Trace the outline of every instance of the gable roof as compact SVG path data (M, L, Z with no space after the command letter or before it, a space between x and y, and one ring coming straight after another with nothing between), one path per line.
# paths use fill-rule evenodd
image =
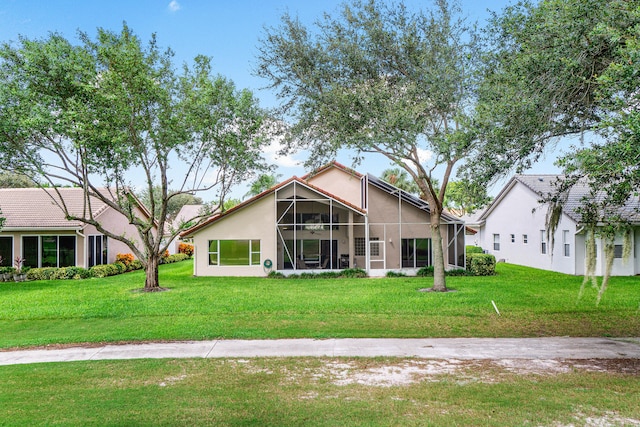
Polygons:
M363 175L355 170L344 165L335 160L313 171L306 174L301 177L302 180L306 181L329 170L333 168L338 169L346 173L362 179Z
M493 209L516 184L521 184L530 190L541 199L555 193L558 182L564 179L565 175L539 174L518 174L513 177L505 186L494 200L481 215L480 220L484 221ZM563 213L578 224L581 220L581 216L578 209L583 205L583 199L590 196L590 187L586 181L582 180L576 183L569 191L565 202L563 206ZM621 216L629 221L636 223L640 223L640 200L629 200L626 205L618 209Z
M213 215L207 220L192 227L179 234L182 238L193 235L196 232L230 215L239 210L244 208L269 195L280 189L292 184L293 182L298 183L314 191L338 202L347 208L360 213L365 214L364 210L320 188L315 186L300 178L294 176L286 180L241 203L222 213L218 213Z
M57 188L60 197L53 188L44 189L38 188L8 188L0 190L0 207L2 214L6 219L4 230L15 229L81 229L86 225L79 221L73 221L67 220L63 212L53 200L60 202L61 195L70 212L79 216L84 212L84 193L82 188ZM95 198L91 198L91 207L94 217L98 216L108 208L105 203Z

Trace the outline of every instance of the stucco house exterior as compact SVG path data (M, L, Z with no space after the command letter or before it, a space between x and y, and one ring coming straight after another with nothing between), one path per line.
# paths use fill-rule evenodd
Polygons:
M585 275L585 233L580 223L580 216L576 211L584 196L588 194L588 187L579 183L570 191L554 236L553 246L547 236L546 225L547 205L540 202L543 196L554 191L554 182L561 176L555 175L515 175L505 186L494 200L482 213L474 225L478 230L474 242L496 258L510 263L575 275ZM634 225L632 236L633 251L629 260L622 259L622 236L617 236L612 275L631 275L640 274L640 261L637 255L640 248L640 216L630 208L628 218ZM604 269L603 242L597 238L597 260L596 275L603 275Z
M34 267L55 267L76 266L88 268L94 265L112 263L118 253L131 253L130 248L120 241L109 238L98 231L95 226L76 221L67 220L59 206L53 202L62 198L72 213L82 214L85 208L83 188L58 188L57 192L52 189L26 188L12 189L0 189L0 208L6 221L0 232L0 255L4 259L2 266L12 266L15 256L25 258L24 266ZM91 198L90 208L96 220L106 229L118 235L123 234L133 238L138 235L136 228L121 214L98 199ZM138 207L139 214L148 216L148 211L143 207Z
M364 175L335 162L300 178L293 177L223 213L214 215L204 222L182 233L182 238L192 238L195 247L194 276L264 276L275 270L284 274L361 267L371 275L381 275L390 270L414 272L421 267L433 264L429 208L426 202L370 175ZM464 268L464 223L451 215L443 215L442 226L446 264L451 268Z

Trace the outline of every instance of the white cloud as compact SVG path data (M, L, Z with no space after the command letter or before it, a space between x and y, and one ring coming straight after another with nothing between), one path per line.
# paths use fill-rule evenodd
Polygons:
M175 0L173 0L169 3L168 8L170 12L176 12L181 9L181 6L179 2Z
M279 154L283 147L283 146L279 138L273 138L270 144L263 148L264 155L267 162L277 165L279 167L297 167L301 166L301 162L293 158L293 156L287 155L284 156Z

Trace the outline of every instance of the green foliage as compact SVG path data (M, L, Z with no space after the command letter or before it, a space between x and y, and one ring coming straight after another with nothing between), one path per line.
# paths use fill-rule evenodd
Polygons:
M173 221L180 210L185 205L200 205L204 203L202 198L189 193L183 193L178 190L172 189L167 189L167 196L166 209L167 211L166 216L168 221ZM161 186L156 185L151 190L147 189L143 189L138 196L142 202L149 210L153 210L155 218L160 218L161 216L163 205L163 194ZM152 203L151 197L155 198Z
M0 188L24 188L37 187L39 184L27 176L20 174L12 172L4 172L0 171Z
M470 274L476 276L490 276L496 274L495 268L496 264L495 256L488 254L476 253L467 254L466 261L467 269Z
M270 174L262 174L257 177L257 179L251 183L249 191L243 197L250 197L258 195L264 191L269 189L277 184L280 175Z
M449 181L444 201L445 207L459 216L470 214L490 203L492 199L487 193L487 187L466 179L456 181Z
M281 102L281 111L291 123L286 136L290 149L304 148L310 151L308 164L316 166L334 158L339 149L354 150L354 162L358 162L365 154L374 152L384 156L409 175L430 207L432 222L439 223L447 184L456 165L475 150L476 139L470 114L475 97L475 72L480 50L475 31L460 18L460 9L444 0L438 0L432 11L410 11L403 5L391 5L380 0L354 1L343 6L338 15L324 14L310 30L297 19L285 13L279 27L267 29L261 44L256 74L268 80ZM446 290L444 274L444 256L441 245L434 243L435 289ZM439 165L443 173L440 189L431 174Z
M271 272L267 277L274 278L297 279L334 279L357 278L363 278L367 277L366 271L358 268L351 268L338 271L326 271L314 273L306 272L295 274L284 275L278 272Z
M458 268L456 269L451 269L446 271L446 275L449 276L467 276L474 275L469 271L465 269Z
M169 49L161 51L154 36L146 46L125 24L120 32L98 29L94 38L80 32L78 44L74 44L56 32L39 41L22 38L16 43L5 43L0 46L0 163L6 168L37 179L44 185L56 183L84 188L94 197L110 205L138 230L138 235L116 234L104 228L100 222L59 205L67 218L94 225L100 233L126 244L137 258L149 257L145 265L156 266L158 255L180 230L170 228L168 222L180 202L198 200L190 196L195 192L212 191L219 200L225 199L233 185L244 182L263 167L262 147L268 142L264 137L266 112L259 108L257 100L249 90L237 90L233 82L213 73L210 58L199 56L176 72L173 62L173 52ZM131 172L142 180L136 181L146 194L152 218L138 208L138 199L130 190ZM156 288L155 275L149 273L145 287ZM94 191L106 182L110 192ZM179 188L169 189L169 182L181 183ZM203 180L204 175L215 177L215 181ZM178 175L189 170L189 177ZM172 177L172 171L183 171ZM156 227L163 233L153 232Z
M182 261L186 260L190 258L190 256L185 253L176 253L178 254L173 254L163 259L163 263L168 264Z
M44 267L42 268L31 268L26 274L27 280L57 280L80 279L86 279L93 276L89 270L79 267L63 267L59 268L53 267Z
M434 273L434 267L432 266L424 266L426 267L422 267L417 271L416 275L420 277L433 277Z
M402 272L394 271L389 271L386 273L386 277L390 277L388 278L395 277L406 277L406 274Z
M92 277L102 278L112 276L119 274L119 268L112 264L103 264L101 265L95 265L89 269Z
M484 253L484 251L481 247L472 245L467 245L465 248L466 253L468 254L481 253L479 254Z
M409 177L406 171L400 168L394 168L390 169L386 169L382 172L381 179L398 188L407 192L411 194L418 195L420 194L420 190L416 183Z

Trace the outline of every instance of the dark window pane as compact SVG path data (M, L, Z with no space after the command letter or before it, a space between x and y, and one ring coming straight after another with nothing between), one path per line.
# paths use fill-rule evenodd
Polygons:
M13 237L0 237L0 258L3 260L0 262L0 266L12 266L13 262Z
M76 236L59 236L59 266L61 267L76 266Z
M41 267L57 267L58 244L57 240L57 236L41 236Z
M38 268L38 236L24 236L23 239L23 249L22 247L24 262L24 266L28 266L34 268Z

